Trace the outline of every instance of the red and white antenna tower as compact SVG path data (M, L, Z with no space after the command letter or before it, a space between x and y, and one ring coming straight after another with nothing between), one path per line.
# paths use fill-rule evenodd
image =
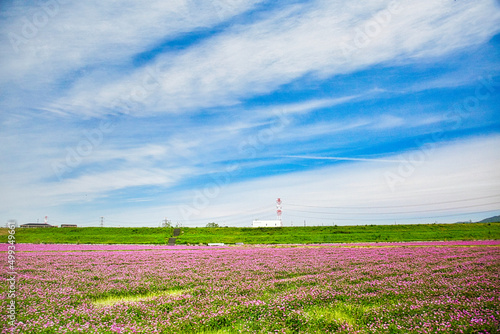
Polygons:
M280 198L278 198L276 202L277 214L277 218L280 222L282 219L282 202Z
M48 218L46 215L44 219L44 224L48 224Z

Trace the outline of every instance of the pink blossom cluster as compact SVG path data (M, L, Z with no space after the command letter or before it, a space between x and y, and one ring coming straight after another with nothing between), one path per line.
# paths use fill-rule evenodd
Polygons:
M363 247L345 247L338 245L315 247L203 247L124 245L27 245L17 253L17 310L15 327L3 326L2 333L187 333L209 332L240 333L436 333L495 333L500 326L500 249L494 241L478 242L367 244ZM2 308L7 302L5 277L1 276ZM0 324L7 324L6 316L1 314Z
M212 249L214 246L196 246L180 245L176 246L160 245L150 244L152 245L136 244L25 244L16 244L16 251L35 252L46 252L91 251L123 251L128 250L132 251L143 250L168 250L191 249ZM496 246L500 245L500 240L490 240L476 241L426 241L404 242L390 242L368 243L341 243L325 244L303 245L296 245L299 246L356 247L376 247L421 246L421 247L432 246ZM287 247L290 245L245 245L245 247L275 247L283 246ZM7 251L8 244L0 244L0 251ZM226 245L222 247L233 247L230 245Z

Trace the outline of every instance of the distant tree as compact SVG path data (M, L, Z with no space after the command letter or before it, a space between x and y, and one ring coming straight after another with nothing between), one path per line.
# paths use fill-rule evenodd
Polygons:
M210 222L212 223L207 223L206 227L211 228L215 228L220 226L216 223L214 222Z

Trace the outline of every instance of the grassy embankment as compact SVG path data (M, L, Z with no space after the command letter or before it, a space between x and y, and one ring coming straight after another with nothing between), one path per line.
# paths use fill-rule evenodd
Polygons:
M475 240L500 239L500 223L477 223L475 224L431 224L409 225L379 225L357 226L334 226L263 228L182 228L181 234L177 239L177 244L235 243L256 244L291 244L324 243L375 242L425 241L440 240ZM173 229L157 228L110 228L89 227L85 228L62 228L40 229L32 228L28 229L16 228L16 243L69 243L108 244L165 244L168 238L172 236ZM7 243L7 229L3 228L0 231L0 243Z

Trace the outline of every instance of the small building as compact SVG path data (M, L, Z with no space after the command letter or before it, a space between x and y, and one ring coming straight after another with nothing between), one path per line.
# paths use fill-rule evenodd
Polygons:
M27 223L25 224L21 224L20 227L23 228L46 228L57 227L46 223Z
M60 228L61 227L62 228L66 227L67 228L75 228L78 226L75 224L61 224Z
M256 228L261 227L283 227L283 224L281 220L254 220L253 223L252 227Z

